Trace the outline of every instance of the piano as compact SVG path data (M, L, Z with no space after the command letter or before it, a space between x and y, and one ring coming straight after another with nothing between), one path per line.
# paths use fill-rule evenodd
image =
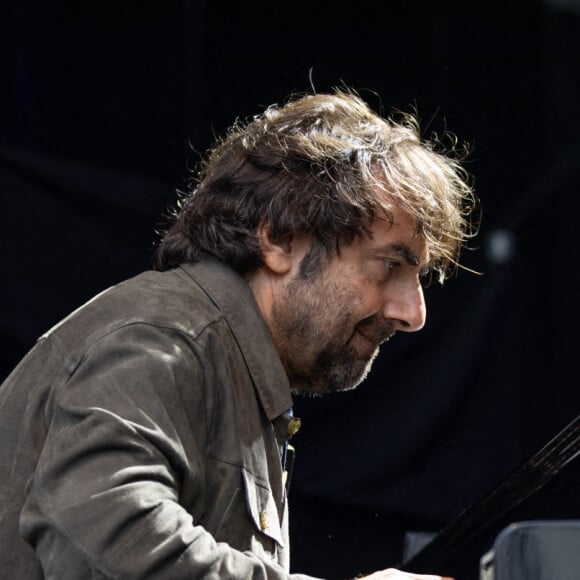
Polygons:
M480 580L494 577L488 569L493 568L493 546L499 535L515 522L546 521L554 522L580 520L580 415L479 501L467 508L421 549L401 564L400 568L409 572L429 574L434 572L453 577L457 580ZM580 578L580 569L569 577ZM482 569L487 566L487 573Z

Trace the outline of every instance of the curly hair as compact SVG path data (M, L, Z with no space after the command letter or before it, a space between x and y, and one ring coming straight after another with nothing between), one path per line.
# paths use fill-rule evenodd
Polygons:
M273 105L246 123L237 122L209 152L191 183L190 191L182 196L155 255L155 268L164 270L198 260L201 253L209 254L243 274L254 271L263 264L257 229L267 223L271 238L278 239L300 232L310 234L314 241L308 266L314 270L320 263L319 258L360 236L369 234L373 219L383 211L390 218L384 194L388 195L414 218L418 232L424 235L430 255L430 266L442 283L452 267L457 266L461 246L476 232L469 218L474 207L475 197L454 147L444 152L437 140L422 141L416 117L403 114L401 121L380 118L356 93L337 90L334 94L317 94L293 98L282 106Z

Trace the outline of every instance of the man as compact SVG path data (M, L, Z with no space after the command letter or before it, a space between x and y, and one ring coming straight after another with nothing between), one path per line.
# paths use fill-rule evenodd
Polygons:
M92 578L186 579L195 578L308 578L288 571L286 445L299 426L291 413L291 392L320 394L352 388L363 380L381 344L399 331L419 331L426 319L420 276L428 272L443 280L469 233L466 217L473 197L458 163L421 142L411 118L400 124L377 117L356 95L340 93L303 97L269 109L245 125L238 124L210 153L157 250L156 271L146 272L99 295L45 334L0 388L0 568L3 578L87 579ZM372 578L435 578L387 570L375 573Z

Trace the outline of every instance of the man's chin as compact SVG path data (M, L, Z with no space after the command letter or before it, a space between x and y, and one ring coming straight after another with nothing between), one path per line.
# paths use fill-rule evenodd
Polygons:
M360 359L346 363L344 362L328 365L325 372L321 372L312 377L298 382L292 380L292 393L297 394L315 397L333 393L350 391L359 386L366 378L379 351L378 347L369 359L362 360Z

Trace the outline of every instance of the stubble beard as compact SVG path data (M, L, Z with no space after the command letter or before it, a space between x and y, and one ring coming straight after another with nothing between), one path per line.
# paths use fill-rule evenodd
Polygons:
M393 334L391 325L373 318L361 321L357 325L353 320L352 305L357 303L359 297L345 289L330 287L319 281L295 279L288 285L284 297L274 305L272 315L273 336L294 393L314 396L353 389L365 379L379 351L378 345ZM362 353L355 348L355 342L364 342L366 348ZM360 328L364 329L363 340L356 336Z

